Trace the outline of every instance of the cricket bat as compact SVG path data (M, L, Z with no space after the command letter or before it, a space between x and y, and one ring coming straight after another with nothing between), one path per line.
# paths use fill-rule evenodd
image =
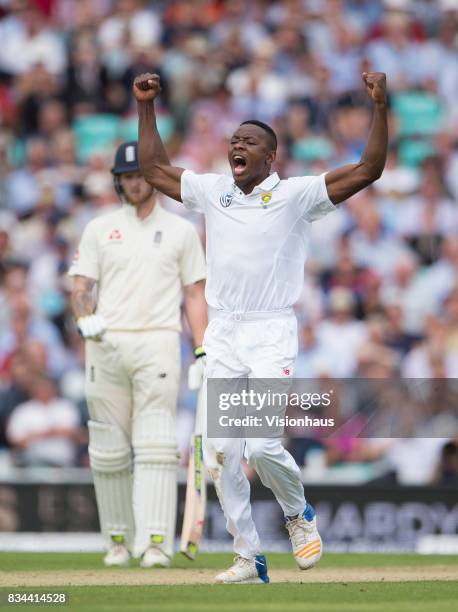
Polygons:
M198 392L195 430L191 437L190 454L188 467L187 484L180 550L188 559L194 560L196 556L203 533L205 522L206 500L206 473L203 458L202 440L204 411L204 389L201 384Z

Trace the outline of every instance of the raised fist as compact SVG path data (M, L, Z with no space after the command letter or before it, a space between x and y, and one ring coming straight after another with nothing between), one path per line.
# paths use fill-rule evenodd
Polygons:
M160 83L160 78L157 74L145 73L136 77L133 84L133 92L138 102L153 101L161 90Z
M387 100L386 78L386 74L381 72L365 72L361 75L365 84L368 95L372 98L375 103L380 104L386 104Z

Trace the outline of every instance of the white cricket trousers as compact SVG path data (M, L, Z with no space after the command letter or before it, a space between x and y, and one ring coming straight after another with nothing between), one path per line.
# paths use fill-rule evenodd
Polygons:
M179 333L169 330L155 330L134 332L107 332L101 342L86 341L86 394L91 419L116 424L124 433L129 442L135 434L135 425L141 428L143 424L143 415L152 413L158 420L156 432L167 429L167 435L171 434L175 435L175 417L181 365Z
M305 500L300 471L290 453L285 450L279 439L269 438L206 438L204 444L204 460L214 481L216 490L227 522L227 529L234 539L234 551L245 558L251 558L260 553L260 540L252 518L250 499L250 486L241 463L244 456L250 467L256 471L264 485L271 489L286 516L294 516L304 511ZM283 312L255 315L219 314L211 320L205 334L203 345L207 355L206 378L276 378L291 376L298 350L297 323L293 310ZM217 409L207 404L207 410Z
M180 376L180 348L179 333L170 329L134 332L107 332L101 342L86 341L86 395L91 421L107 426L114 433L97 440L98 446L93 449L104 462L96 468L101 478L94 478L102 530L109 546L109 537L114 525L123 525L130 548L135 556L140 556L151 543L151 536L161 537L163 552L172 556L175 533L177 488L177 452L175 415ZM121 449L127 458L122 472L109 480L113 458ZM134 459L132 480L131 458L132 450ZM91 458L93 472L95 466Z

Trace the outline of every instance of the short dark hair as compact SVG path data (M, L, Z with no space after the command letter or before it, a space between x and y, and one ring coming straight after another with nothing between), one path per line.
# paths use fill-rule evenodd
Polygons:
M263 129L269 136L271 141L272 149L275 150L277 149L277 137L273 129L267 124L261 121L256 120L252 119L243 122L239 125L243 125L250 124L255 125Z

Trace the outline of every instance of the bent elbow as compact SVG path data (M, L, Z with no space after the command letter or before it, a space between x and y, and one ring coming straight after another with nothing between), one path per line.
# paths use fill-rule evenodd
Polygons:
M384 165L380 166L371 166L366 168L364 174L363 180L366 187L378 180L382 175L384 169Z

